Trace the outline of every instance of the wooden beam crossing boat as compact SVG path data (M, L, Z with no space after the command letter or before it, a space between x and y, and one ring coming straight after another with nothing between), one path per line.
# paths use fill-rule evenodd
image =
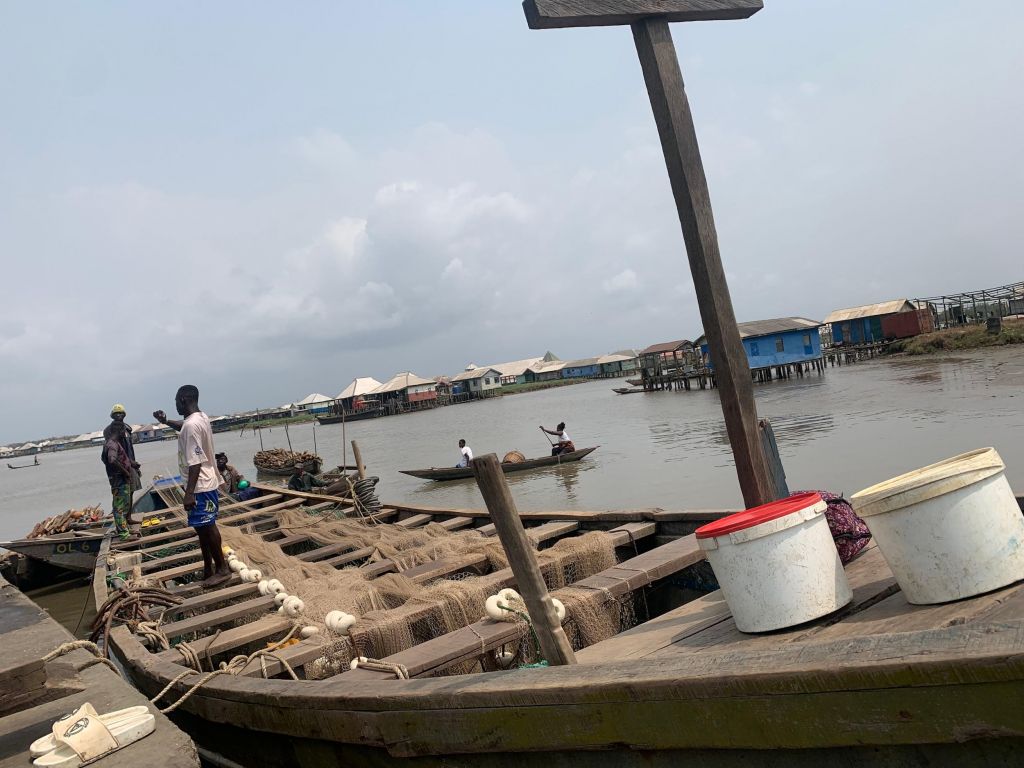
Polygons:
M501 464L502 471L507 474L578 461L598 449L599 445L561 454L530 459L520 462L506 462ZM411 470L400 470L401 473L422 479L437 481L446 481L470 478L474 475L471 467L452 467L450 468L435 468Z
M224 539L259 567L258 552L269 545L280 568L320 568L312 582L356 570L368 586L392 591L396 582L411 585L412 598L391 597L385 610L364 610L347 634L324 636L326 630L258 657L251 655L291 633L294 621L279 613L274 600L235 574L227 584L206 592L196 583L203 566L184 526L144 536L143 575L184 600L164 614L161 628L171 647L149 649L125 626L114 628L108 643L136 685L151 696L170 684L164 706L188 692L203 677L177 648L184 640L204 671L241 655L241 666L205 682L180 703L198 742L245 766L378 764L413 757L416 766L643 765L698 759L715 766L754 764L762 760L896 765L914 755L948 763L1011 761L1024 742L1024 712L1016 705L1024 688L1024 583L947 605L908 605L878 548L870 545L845 568L855 599L836 614L787 630L757 635L740 633L720 592L693 593L707 567L691 531L729 512L648 510L521 512L521 517L541 555L555 559L595 535L615 554L611 564L588 573L582 560L564 559L552 596L564 600L568 614L563 626L572 640L578 665L547 668L521 666L533 647L525 624L482 620L473 608L447 629L437 623L444 590L478 588L485 594L516 585L512 571L476 549L460 555L455 549L415 563L399 554L384 558L360 536L325 539L319 527L344 514L348 529L382 535L433 530L432 542L460 538L485 543L495 536L486 511L386 505L374 522L360 523L351 506L316 505L297 520L299 499L283 491L223 516ZM591 643L587 634L595 616L607 616L615 630ZM377 655L389 628L408 627L410 634L386 653ZM96 604L107 600L105 557L100 559L94 583ZM308 601L300 625L323 625ZM350 670L349 659L369 655L375 662ZM175 551L153 558L172 543Z

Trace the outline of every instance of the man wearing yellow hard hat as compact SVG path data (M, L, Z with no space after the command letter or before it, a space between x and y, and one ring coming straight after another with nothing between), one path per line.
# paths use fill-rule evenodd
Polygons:
M125 422L126 412L123 405L115 404L111 409L111 423L104 431L105 444L102 459L106 469L112 495L112 513L117 533L122 540L129 539L130 533L128 525L132 501L132 493L141 487L139 472L140 466L136 459L131 436L131 427Z

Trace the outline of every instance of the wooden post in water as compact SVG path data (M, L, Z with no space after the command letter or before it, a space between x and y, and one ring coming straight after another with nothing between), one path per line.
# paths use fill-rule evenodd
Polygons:
M568 639L561 626L536 559L535 552L526 534L497 456L492 453L474 459L470 464L491 518L506 554L535 630L544 657L550 665L576 664L576 659Z
M774 495L771 477L761 442L749 366L739 334L719 250L709 194L693 122L677 57L668 22L747 18L763 7L762 0L524 0L523 6L530 28L541 29L630 24L658 130L684 239L704 329L712 355L725 421L746 506L750 507L771 501Z
M773 429L770 420L766 418L760 420L759 427L765 455L771 474L774 499L781 499L790 496L785 474Z

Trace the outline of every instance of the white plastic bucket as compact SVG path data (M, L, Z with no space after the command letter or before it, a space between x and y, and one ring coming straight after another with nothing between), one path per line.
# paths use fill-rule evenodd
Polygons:
M715 573L738 629L744 632L764 632L797 625L836 611L853 598L824 514L826 504L818 493L806 493L747 510L702 527L696 531L697 540Z
M1004 465L995 448L983 448L942 461L886 481L854 494L850 499L858 515L863 517L905 596L912 604L930 604L947 602L988 592L1024 579L1024 518L1003 472Z

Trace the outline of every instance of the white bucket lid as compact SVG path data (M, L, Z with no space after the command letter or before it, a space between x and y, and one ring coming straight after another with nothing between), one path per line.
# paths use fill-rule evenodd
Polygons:
M857 514L864 517L895 511L963 488L1002 472L1005 466L998 453L993 447L975 450L938 462L885 481L853 494L851 502Z

